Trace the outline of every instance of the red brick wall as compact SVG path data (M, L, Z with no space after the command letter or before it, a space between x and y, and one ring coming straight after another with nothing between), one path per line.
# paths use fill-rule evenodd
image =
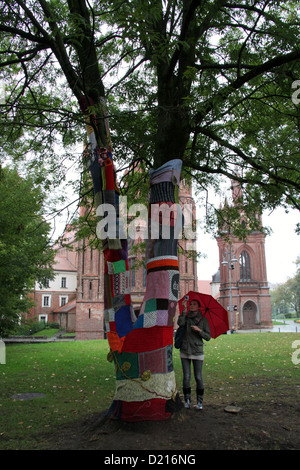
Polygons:
M235 238L231 238L232 246L232 250L235 254L238 261L234 264L234 268L231 272L232 298L232 304L237 306L237 311L233 311L233 327L236 329L244 329L268 328L272 326L272 322L271 301L267 279L265 254L264 235L258 232L254 232L248 236L246 243ZM229 272L228 265L222 266L223 255L227 245L223 239L219 238L217 240L219 249L220 265L220 294L219 301L226 309L230 304ZM246 282L241 281L240 274L239 256L244 249L250 255L251 279ZM249 301L253 308L253 312L247 312L244 305ZM229 323L231 326L231 315L229 311Z
M42 291L36 291L34 295L34 300L36 304L34 308L34 316L38 321L39 315L43 315L48 314L48 323L54 322L58 322L58 314L53 313L53 309L54 310L60 307L60 296L64 296L64 295L68 297L68 302L76 298L76 292L68 292L64 293L60 291L61 292L49 291L50 292ZM45 295L51 296L51 303L50 307L43 307L43 296Z
M99 302L79 301L76 305L76 340L99 339L104 339L104 306L103 302Z

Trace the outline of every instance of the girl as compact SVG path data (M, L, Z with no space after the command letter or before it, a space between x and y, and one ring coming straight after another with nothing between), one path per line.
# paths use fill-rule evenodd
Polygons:
M186 330L182 345L180 349L180 354L183 372L183 390L185 402L185 408L190 408L191 398L191 388L190 384L191 372L191 362L193 362L194 374L197 390L197 403L196 408L202 410L204 387L202 376L202 367L204 358L203 347L203 339L207 341L211 340L211 335L208 320L202 316L200 309L200 303L196 300L190 301L190 305L188 313L186 315L187 303L187 299L183 303L184 309L179 317L177 322L180 327L186 324Z

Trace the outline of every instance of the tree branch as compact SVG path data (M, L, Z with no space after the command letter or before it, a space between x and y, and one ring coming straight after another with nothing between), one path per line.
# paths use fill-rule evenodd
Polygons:
M257 66L247 72L243 75L239 77L230 84L224 87L214 95L204 102L202 106L201 105L202 110L197 113L195 117L196 123L200 123L203 119L212 109L214 104L214 100L218 97L221 97L225 101L230 94L242 87L242 86L265 72L271 71L276 68L287 63L295 61L300 59L300 50L295 49L295 51L282 55L273 58L269 60L264 63Z
M18 36L22 38L26 39L34 43L40 43L46 45L50 48L50 44L48 40L40 36L35 35L26 32L21 29L14 27L1 24L0 27L0 31L5 33L9 33L13 35L14 36Z
M50 39L51 48L53 51L63 71L71 89L77 98L80 99L82 95L82 84L78 76L75 72L71 64L61 35L58 26L53 17L51 9L49 8L49 4L44 0L37 0L41 6L46 17L50 28L54 36L55 40Z
M174 73L175 68L183 49L183 41L185 41L187 33L189 32L189 28L190 24L194 17L196 9L200 6L202 0L192 0L190 1L186 1L183 7L183 14L182 25L180 34L178 42L178 46L175 50L173 55L170 61L168 69L168 78Z
M247 155L238 147L228 142L220 137L211 130L203 127L198 127L197 132L207 136L222 146L232 151L242 159L245 163L249 164L252 168L256 170L261 174L269 175L267 176L280 184L291 186L298 190L300 189L300 182L294 181L290 179L283 177L276 172L272 172L269 168L260 164L259 161Z

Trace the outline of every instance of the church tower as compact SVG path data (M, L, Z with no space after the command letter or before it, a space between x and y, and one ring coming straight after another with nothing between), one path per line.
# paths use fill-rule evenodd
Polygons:
M265 234L259 231L253 231L248 236L246 240L241 240L236 237L230 236L228 241L221 236L217 237L217 242L219 250L220 268L220 296L218 300L224 308L228 310L230 328L234 330L241 329L245 329L268 328L272 327L271 301L267 277L265 253ZM232 191L233 203L235 206L242 197L242 190L238 183L232 182ZM240 211L240 223L245 226L247 225L247 218L241 209ZM259 221L261 222L260 215L257 215ZM225 228L224 232L228 235Z
M196 240L186 240L184 238L178 242L181 249L178 254L180 277L178 299L182 298L188 291L198 291L197 268L197 259L192 255L196 253ZM192 192L192 188L190 183L183 179L180 184L179 193L179 202L182 208L184 206L188 207L191 215L192 221L196 221L196 207Z
M103 255L99 250L91 248L85 238L79 242L78 251L77 285L76 308L76 340L97 339L104 339L104 293L103 285L104 281L103 272ZM85 209L81 208L81 212Z

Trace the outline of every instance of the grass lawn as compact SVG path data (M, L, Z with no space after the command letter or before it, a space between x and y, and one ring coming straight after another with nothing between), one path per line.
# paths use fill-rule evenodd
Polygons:
M109 407L113 398L115 386L114 365L107 361L108 345L106 340L98 341L81 341L40 344L7 344L6 349L6 364L0 364L0 449L38 449L47 448L47 436L55 434L59 426L67 425L90 414L99 413ZM292 356L298 358L293 342L300 339L297 333L254 333L246 334L224 335L205 344L204 379L207 397L215 403L241 403L247 400L260 400L260 402L274 400L283 387L289 387L299 394L299 365L293 363ZM182 376L179 351L174 349L173 358L178 387L180 394ZM24 400L12 399L13 395L24 393L44 393L44 397L32 400Z
M32 335L33 337L36 336L47 336L45 337L50 338L60 331L59 329L46 328L42 330L37 332Z

